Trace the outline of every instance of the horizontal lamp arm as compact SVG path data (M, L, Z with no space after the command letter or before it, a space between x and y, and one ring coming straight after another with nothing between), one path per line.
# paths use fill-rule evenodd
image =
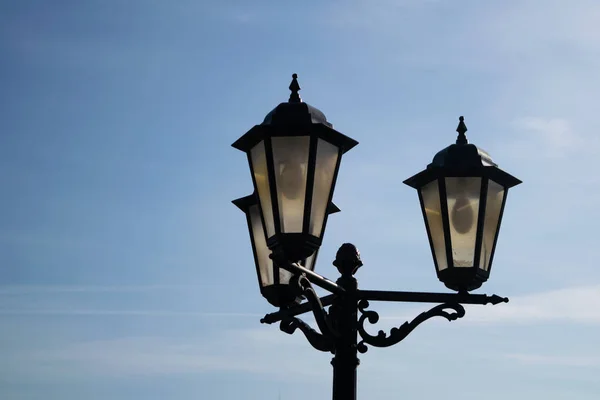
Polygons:
M272 324L280 321L284 319L292 317L303 314L307 312L312 311L311 303L307 302L287 308L283 308L276 312L270 313L265 315L260 321L261 323L268 324ZM319 298L323 307L326 307L332 304L336 296L332 294Z
M510 300L505 297L501 297L497 295L490 296L483 294L455 293L441 293L419 292L389 291L363 290L358 290L358 298L361 300L377 301L400 302L442 303L475 304L485 305L490 304L495 305L503 302L506 303Z
M282 262L276 258L274 253L273 256L274 262L276 262L278 267L288 271L295 275L303 275L313 284L331 292L331 293L338 294L344 293L344 289L332 281L298 264L299 263Z

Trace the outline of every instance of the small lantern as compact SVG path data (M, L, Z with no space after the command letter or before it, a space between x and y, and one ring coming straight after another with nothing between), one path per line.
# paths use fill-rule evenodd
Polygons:
M431 249L438 277L448 288L462 292L477 289L488 279L491 267L507 195L508 189L521 183L519 179L499 169L488 154L467 141L465 134L467 130L462 115L457 129L458 135L456 143L438 152L431 163L425 170L408 179L404 183L417 189Z
M299 301L294 291L289 288L289 281L292 276L290 272L275 265L270 257L271 252L268 247L266 242L258 202L257 195L253 194L242 198L234 200L233 203L245 213L247 220L261 294L274 306L279 307L287 305ZM299 263L309 270L313 271L316 263L316 259L318 254L318 250L314 253ZM326 213L331 214L341 211L331 202Z
M266 116L262 124L255 126L235 142L232 146L247 153L255 191L258 195L260 211L269 249L281 251L288 260L294 262L308 258L320 247L327 220L327 208L332 198L342 155L356 145L356 141L333 129L321 111L303 102L298 93L300 89L295 73L290 88L292 93L288 102L280 104Z

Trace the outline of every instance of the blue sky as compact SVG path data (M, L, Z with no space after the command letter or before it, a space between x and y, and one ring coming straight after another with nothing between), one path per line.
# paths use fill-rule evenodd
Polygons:
M329 398L331 391L330 355L314 352L299 334L289 336L258 321L271 307L259 296L244 217L229 201L252 192L246 157L229 146L287 96L291 73L299 73L302 99L323 111L336 128L361 143L343 159L334 200L343 211L330 219L317 266L318 272L335 279L331 262L339 245L348 241L358 245L365 265L357 275L364 289L444 291L436 279L415 192L401 182L424 167L438 150L453 142L458 115L465 115L470 141L489 151L500 167L525 181L510 193L491 278L478 292L510 296L511 304L468 308L466 317L456 322L429 321L393 349L373 349L360 357L358 397L381 400L393 397L497 400L509 398L596 399L600 393L600 273L597 267L599 179L595 169L600 151L597 99L600 92L600 4L593 0L452 1L418 0L268 2L264 1L19 1L0 2L0 319L0 399L279 399ZM378 304L383 329L398 325L428 306Z

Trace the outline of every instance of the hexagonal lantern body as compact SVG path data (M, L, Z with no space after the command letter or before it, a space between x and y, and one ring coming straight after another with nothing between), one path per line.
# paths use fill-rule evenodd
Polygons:
M459 136L456 143L437 153L432 162L425 170L408 179L404 183L417 189L431 249L438 277L448 288L462 292L479 288L489 277L502 217L509 188L518 185L522 181L499 169L488 154L474 145L468 143L464 134L467 130L462 117L458 128Z
M356 145L356 141L335 130L319 110L301 101L298 95L299 87L295 75L290 88L292 92L289 102L280 104L266 116L262 124L255 126L235 142L232 146L247 153L255 191L258 195L260 208L268 249L280 251L290 261L295 262L309 257L320 247L327 220L327 207L332 198L342 155Z
M289 271L279 268L270 257L271 252L268 247L265 238L263 225L258 202L258 198L255 193L248 196L234 200L233 203L245 213L247 221L250 237L261 294L274 306L279 307L290 305L301 300L297 295L295 290L289 287L289 282L292 275ZM314 270L318 253L318 250L309 257L300 261L301 265L310 270ZM330 214L335 213L341 210L331 202L326 213Z

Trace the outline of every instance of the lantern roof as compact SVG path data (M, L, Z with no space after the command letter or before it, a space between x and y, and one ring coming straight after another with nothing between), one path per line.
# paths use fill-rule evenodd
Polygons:
M334 126L326 120L326 115L318 109L304 102L293 103L287 102L281 103L266 115L261 125L271 125L304 123L323 124L331 128Z
M458 133L456 143L449 146L438 152L434 157L432 163L428 165L428 168L437 167L448 168L469 168L487 166L498 166L492 160L491 156L485 151L479 148L473 144L469 144L465 134L468 130L464 121L464 116L459 116L459 124L456 130Z
M292 74L292 81L289 88L292 92L288 101L280 104L267 114L261 125L269 125L306 123L323 124L333 129L333 125L327 121L326 117L322 111L302 101L298 92L301 89L297 80L297 74Z
M467 128L464 122L464 118L462 115L459 119L459 124L457 128L458 136L455 143L441 150L434 156L432 161L425 170L404 181L405 184L417 189L439 175L448 173L468 176L475 175L484 174L508 187L517 185L522 182L513 176L501 170L488 153L475 145L469 143L466 136Z
M342 148L343 154L358 144L355 140L335 130L322 111L302 101L298 92L300 89L297 79L297 74L293 74L291 83L289 87L291 91L289 101L281 103L267 114L261 124L255 126L232 144L233 147L242 151L247 151L271 132L278 132L278 134L291 135L306 134L306 132L315 132L325 139Z

